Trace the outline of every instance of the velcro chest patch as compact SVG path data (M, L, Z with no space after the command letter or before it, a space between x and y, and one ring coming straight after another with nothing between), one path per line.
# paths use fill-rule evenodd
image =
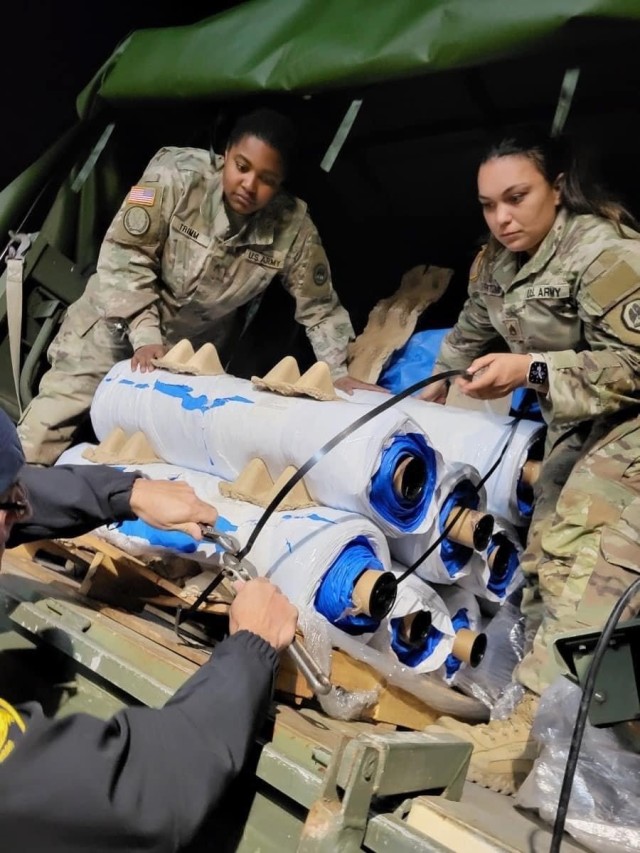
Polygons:
M247 250L244 254L244 256L249 262L275 270L281 270L284 265L284 260L281 258L276 258L275 256L262 253L252 250Z
M524 294L525 300L534 299L567 299L571 297L572 293L571 284L565 283L563 284L535 284L526 287Z
M195 227L191 226L174 216L171 221L171 227L180 234L186 237L204 248L208 248L211 242L210 236L204 233Z

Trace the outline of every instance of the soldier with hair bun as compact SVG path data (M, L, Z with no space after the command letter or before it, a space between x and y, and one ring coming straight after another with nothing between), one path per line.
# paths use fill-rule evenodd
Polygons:
M134 369L153 370L152 362L180 339L188 337L196 348L206 342L222 345L232 328L231 319L235 310L263 292L277 274L296 302L296 320L304 325L317 359L327 361L338 387L348 391L357 383L347 376L347 344L354 336L352 324L333 287L327 257L305 203L282 189L294 149L294 129L287 118L266 108L242 117L231 131L224 157L197 148L163 148L153 157L138 184L131 189L107 233L100 252L97 269L81 298L70 306L62 326L47 354L52 367L43 377L38 395L28 407L20 423L20 435L28 462L51 464L71 442L77 425L89 407L98 383L114 363L131 355Z
M564 140L511 137L490 148L478 171L479 201L492 236L472 266L467 300L454 328L444 338L434 370L466 369L473 379L455 379L463 393L478 399L495 399L522 387L535 389L548 427L545 453L522 567L528 582L522 604L529 644L515 677L527 690L510 718L474 728L445 718L443 725L475 743L469 777L497 791L512 792L530 771L537 747L529 732L538 697L559 672L553 654L553 639L570 630L601 628L613 606L640 570L640 232L634 218L581 173ZM438 382L424 391L423 399L444 403L448 387ZM628 607L627 618L638 611L638 600Z

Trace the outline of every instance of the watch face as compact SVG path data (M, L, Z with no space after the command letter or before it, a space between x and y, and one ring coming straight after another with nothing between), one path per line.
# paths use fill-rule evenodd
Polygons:
M543 385L547 382L548 374L547 366L545 362L537 361L533 361L530 367L528 379L530 384L537 385Z

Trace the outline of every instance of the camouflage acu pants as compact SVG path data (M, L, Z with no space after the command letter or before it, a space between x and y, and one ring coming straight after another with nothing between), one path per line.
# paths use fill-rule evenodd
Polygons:
M580 450L582 439L579 433L569 434L550 450L543 469L542 488L548 487L536 508L523 566L530 582L522 604L528 631L535 632L531 647L516 672L517 680L539 695L560 671L553 653L553 640L560 634L575 630L602 627L618 598L640 573L640 415L612 428L604 437L590 441ZM630 603L623 617L627 619L639 611L640 598Z
M20 421L18 429L27 461L31 463L53 464L72 441L76 429L87 413L98 384L114 363L131 355L132 351L123 329L117 323L103 320L87 301L82 299L70 306L58 334L47 351L51 368L42 378L38 394L27 407Z

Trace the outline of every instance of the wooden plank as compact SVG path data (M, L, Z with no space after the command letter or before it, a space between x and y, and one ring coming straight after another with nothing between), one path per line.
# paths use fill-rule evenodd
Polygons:
M188 606L196 600L195 596L187 593L178 585L154 571L141 560L123 551L115 545L90 534L71 540L47 540L13 548L13 553L34 560L39 553L71 560L77 564L89 566L81 591L84 595L134 610L142 608L146 602L166 606ZM204 612L223 614L227 612L232 595L223 582L212 595L212 600L201 605L200 609ZM101 555L97 562L96 555Z
M331 681L351 692L360 691L379 690L379 697L376 704L364 712L364 718L372 721L383 722L416 730L420 730L432 723L440 716L438 712L408 692L386 682L383 677L367 664L355 660L339 649L332 649ZM314 697L311 690L288 656L284 655L281 662L280 672L276 684L277 690L307 699Z

